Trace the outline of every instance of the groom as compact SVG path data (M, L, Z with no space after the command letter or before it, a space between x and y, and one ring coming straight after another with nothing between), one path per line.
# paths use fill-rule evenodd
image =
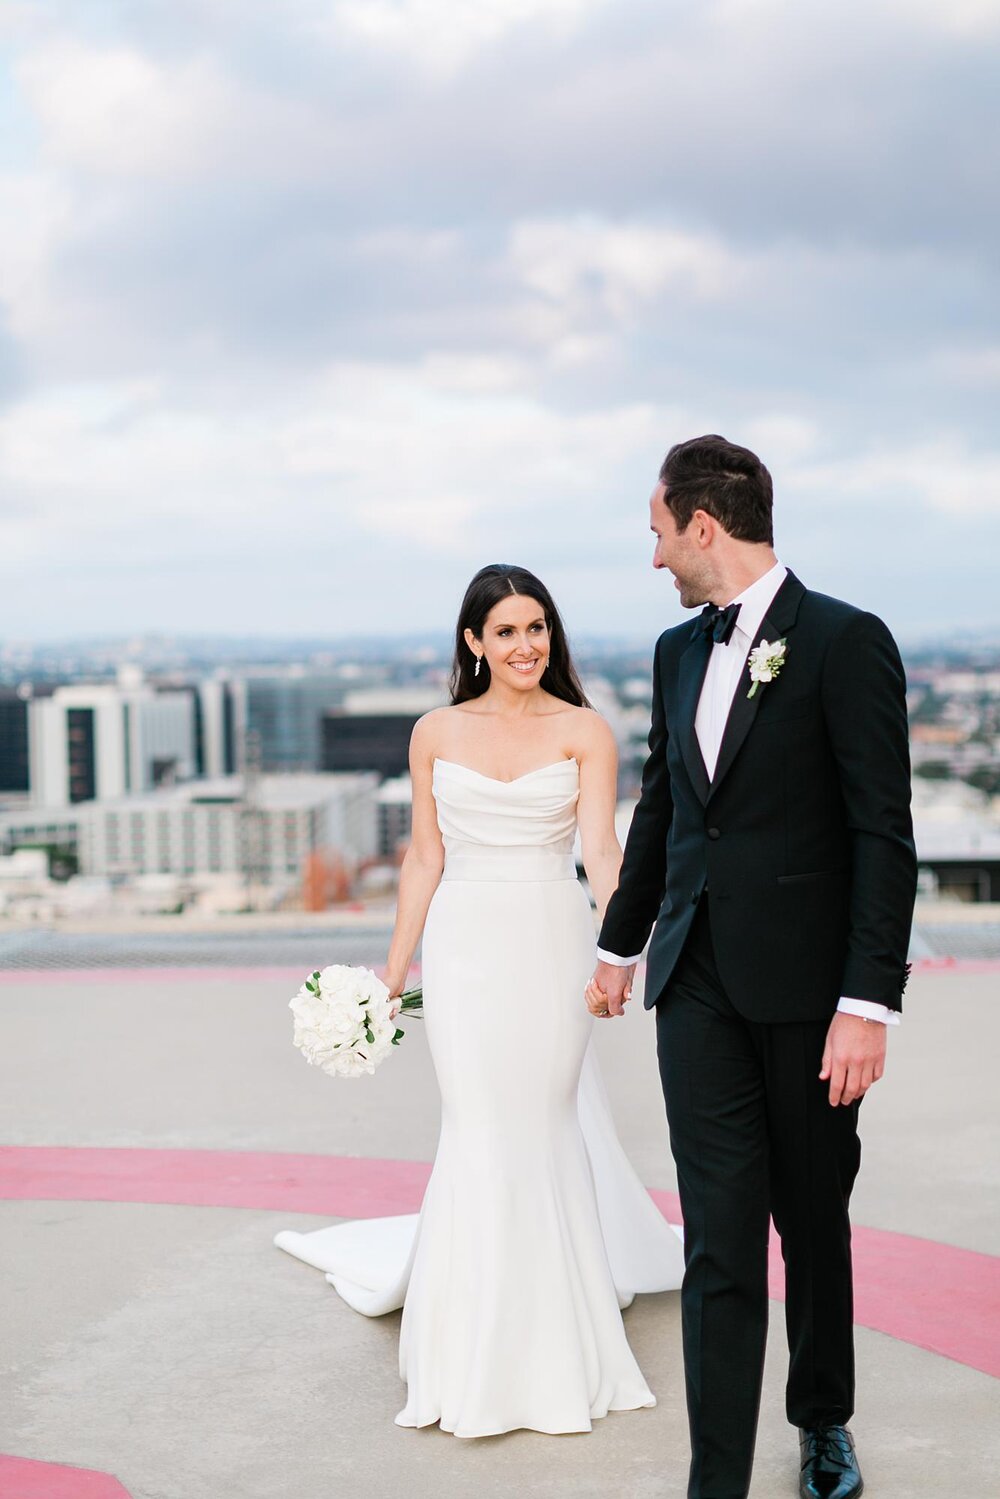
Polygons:
M683 1338L692 1454L689 1499L745 1499L750 1481L766 1337L768 1219L773 1217L785 1261L789 1368L785 1409L801 1438L800 1494L807 1499L847 1499L863 1490L848 1423L855 1403L849 1202L859 1163L858 1113L862 1096L883 1074L888 1026L899 1023L915 885L904 674L895 642L878 617L805 588L772 551L772 478L755 454L712 434L671 447L650 500L655 567L670 571L684 608L705 606L699 616L664 632L655 648L649 753L616 892L607 908L587 1004L597 1013L623 1014L637 958L650 935L644 1005L656 1009L658 1056L685 1223Z

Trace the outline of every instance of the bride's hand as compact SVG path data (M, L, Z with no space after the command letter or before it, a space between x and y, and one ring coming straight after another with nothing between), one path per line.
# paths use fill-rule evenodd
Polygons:
M590 979L585 989L585 999L589 1012L596 1017L605 1018L609 1015L608 1001L606 993L598 987L594 979Z
M596 979L592 978L585 989L585 998L588 1008L593 1015L599 1018L607 1018L613 1013L623 1013L619 1010L615 1012L611 1010L607 993L597 984ZM623 1002L627 1002L631 997L631 984L627 984L622 995Z
M405 977L401 980L397 980L391 973L386 973L383 980L389 990L390 1002L389 1017L394 1020L400 1012L400 1003L402 994L405 987Z
M599 961L595 972L585 989L585 998L589 1011L597 1017L619 1016L624 1013L624 1005L631 999L635 970L635 964L624 967L612 965Z

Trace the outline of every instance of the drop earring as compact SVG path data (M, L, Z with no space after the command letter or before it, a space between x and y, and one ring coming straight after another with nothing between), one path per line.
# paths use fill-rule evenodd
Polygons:
M478 655L476 659L476 664L474 672L474 675L477 679L479 676L482 662L482 658Z

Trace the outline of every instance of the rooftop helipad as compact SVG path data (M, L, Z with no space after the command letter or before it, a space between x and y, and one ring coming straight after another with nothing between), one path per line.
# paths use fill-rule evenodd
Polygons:
M395 1362L398 1315L370 1322L349 1311L319 1275L271 1246L278 1227L311 1227L338 1218L415 1209L434 1149L438 1116L432 1071L419 1025L375 1078L336 1082L306 1067L291 1045L287 1001L303 970L291 962L258 968L243 946L239 967L180 961L166 967L21 968L0 974L0 1273L7 1325L0 1379L0 1491L6 1499L372 1499L402 1493L459 1499L527 1494L644 1498L684 1493L687 1446L676 1295L640 1298L626 1314L629 1336L660 1402L655 1410L611 1416L586 1437L549 1438L523 1432L472 1443L392 1425L402 1395ZM988 1493L1000 1463L996 1426L1000 1293L994 1062L1000 1040L1000 975L990 963L918 968L907 994L906 1022L892 1037L889 1073L863 1106L864 1165L855 1198L859 1400L854 1426L871 1495ZM648 1016L633 1008L625 1022L598 1030L601 1058L625 1147L663 1210L678 1212ZM774 1263L772 1330L753 1499L795 1494L796 1444L781 1412L784 1360L779 1267ZM307 963L335 960L326 944Z

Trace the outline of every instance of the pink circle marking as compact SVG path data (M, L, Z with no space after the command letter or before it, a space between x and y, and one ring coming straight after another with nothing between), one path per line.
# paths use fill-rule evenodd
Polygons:
M118 1480L110 1474L94 1470L0 1454L0 1493L7 1499L130 1499L129 1493Z
M274 1152L35 1146L0 1146L0 1199L105 1201L210 1206L304 1213L333 1218L361 1218L418 1211L431 1167L425 1162ZM876 1228L854 1227L855 1322L1000 1379L1000 1257ZM770 1275L771 1296L783 1299L783 1269L776 1239L772 1237ZM656 1190L650 1194L668 1219L680 1221L679 1201L674 1194Z

